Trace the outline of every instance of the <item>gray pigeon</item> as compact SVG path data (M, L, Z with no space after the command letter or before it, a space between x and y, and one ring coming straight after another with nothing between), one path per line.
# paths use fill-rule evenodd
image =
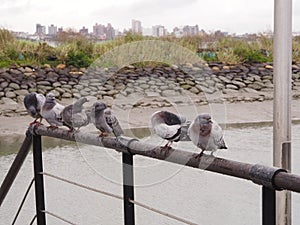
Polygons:
M42 107L45 101L45 96L41 94L39 94L35 92L30 92L32 93L27 94L24 99L24 105L27 111L30 115L32 117L36 119L33 122L34 124L37 120L38 119L40 119L40 123L42 119L41 112Z
M56 102L54 94L50 92L46 96L46 100L42 108L41 113L42 117L51 125L49 126L54 128L59 126L63 126L63 122L61 117L61 113L65 107L62 105Z
M182 123L183 124L186 120L186 118L180 116L170 112L166 111L158 111L154 113L153 113L151 117L151 125L154 132L156 134L162 138L168 141L166 145L163 147L169 149L173 141L177 142L180 140Z
M66 126L72 131L76 128L80 129L80 127L85 126L89 124L89 119L87 115L83 110L83 104L89 101L87 99L86 97L83 97L79 99L73 104L69 105L64 108L61 114L62 120L64 125Z
M107 123L110 127L112 130L112 131L116 137L118 137L124 134L123 130L120 125L116 117L112 113L110 109L108 108L107 107L104 111L105 118Z
M105 109L107 109L107 108L105 104L101 102L95 102L92 108L90 118L91 116L91 121L95 126L95 127L101 131L100 137L107 136L108 134L113 132L113 130L109 125L106 120L105 113Z
M203 113L198 115L189 127L188 132L189 137L196 146L202 150L198 156L199 157L201 157L204 151L211 151L211 154L218 149L227 149L227 147L223 138L223 133L221 128L216 122L212 120L210 115L206 113Z

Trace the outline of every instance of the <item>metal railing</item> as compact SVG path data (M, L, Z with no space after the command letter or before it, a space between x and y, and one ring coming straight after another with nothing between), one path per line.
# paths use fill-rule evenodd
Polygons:
M135 205L139 206L152 211L187 224L197 224L195 223L152 207L137 201L134 198L134 170L133 159L134 155L140 155L192 167L252 181L256 184L262 185L262 225L275 225L276 219L276 207L275 207L277 191L286 190L292 191L300 193L300 176L289 173L281 168L271 167L255 164L244 163L216 157L204 155L200 158L194 153L176 149L171 149L167 152L161 151L161 147L142 143L135 139L127 137L111 138L113 137L104 137L100 138L96 134L92 134L80 132L73 133L63 129L49 129L42 125L37 126L33 125L27 130L25 140L0 188L0 205L1 205L15 178L28 152L31 145L31 138L33 141L34 177L36 206L36 215L31 222L32 224L36 218L38 225L46 225L46 214L53 216L69 224L76 224L56 214L45 209L44 188L44 182L43 177L48 176L61 181L105 195L123 200L124 208L124 225L135 225ZM123 197L68 180L43 171L42 146L42 140L41 136L46 136L93 145L100 146L122 152L123 172Z

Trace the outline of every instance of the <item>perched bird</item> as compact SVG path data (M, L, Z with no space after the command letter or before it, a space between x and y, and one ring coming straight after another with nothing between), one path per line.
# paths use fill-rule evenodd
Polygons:
M42 120L41 111L43 105L45 101L45 96L41 94L39 94L35 92L30 92L32 93L27 94L24 99L24 105L27 111L30 115L32 117L36 119L31 123L35 123L38 119Z
M90 118L91 116L91 121L95 126L96 128L100 130L101 134L99 135L100 137L107 136L108 134L113 132L113 130L109 125L106 120L105 113L105 109L107 109L107 107L104 103L100 102L95 102L92 108Z
M80 129L80 127L85 126L89 124L89 119L87 115L83 110L83 104L89 101L87 99L86 97L83 97L79 99L73 104L66 106L61 113L62 121L63 121L63 125L67 126L70 130L71 131L72 131L76 128Z
M112 130L112 131L116 137L118 137L122 135L123 134L124 134L123 130L120 125L115 115L113 115L113 114L109 108L107 108L104 110L104 114L105 116L106 122L110 127Z
M156 134L162 138L168 141L164 148L169 149L173 141L177 142L180 140L182 123L183 124L186 120L186 118L180 116L170 112L166 111L158 111L154 113L153 113L151 117L151 125L154 132Z
M210 115L206 113L201 113L203 114L199 114L191 124L188 130L188 134L191 140L195 145L201 149L201 150L200 154L196 157L201 157L204 151L211 151L211 154L218 149L227 149L227 147L223 138L223 133L221 128L216 122L212 120Z
M44 104L43 105L41 112L42 117L51 125L49 126L55 128L59 126L63 126L63 122L61 117L61 113L65 107L62 105L56 102L54 94L50 92L46 95L46 99Z

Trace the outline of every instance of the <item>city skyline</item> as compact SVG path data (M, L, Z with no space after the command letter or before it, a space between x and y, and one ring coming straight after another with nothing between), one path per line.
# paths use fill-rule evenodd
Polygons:
M142 28L142 22L138 20L132 19L131 28L122 32L115 30L113 26L109 23L106 25L96 23L91 30L84 26L78 31L71 30L71 33L76 32L90 39L97 40L111 40L118 36L122 36L128 31L146 36L160 37L168 35L172 35L176 37L190 36L199 35L205 35L206 32L203 29L199 30L199 25L192 25L178 26L173 28L172 31L168 31L163 25L156 25L151 28ZM59 27L53 24L47 26L37 23L35 27L35 32L32 34L24 32L19 32L11 31L19 38L35 40L55 40L58 35L60 34L66 35L70 34L70 30ZM225 35L229 34L226 32L217 31L214 33Z
M131 19L141 20L145 28L157 25L163 25L166 29L171 30L177 26L183 26L187 24L194 25L198 24L200 29L211 31L221 30L231 33L243 34L244 33L256 33L273 30L273 16L274 0L259 1L255 0L249 2L237 0L213 0L209 1L199 0L167 0L163 1L155 0L129 0L125 2L120 0L109 2L98 0L87 0L83 3L75 3L68 0L62 1L54 0L47 2L43 2L36 0L3 0L0 9L0 27L16 31L22 31L30 33L34 33L35 29L34 24L39 23L47 26L54 24L67 28L75 28L77 31L85 25L90 31L95 23L107 24L110 23L118 30L122 31L131 27ZM293 1L293 31L300 31L300 1Z

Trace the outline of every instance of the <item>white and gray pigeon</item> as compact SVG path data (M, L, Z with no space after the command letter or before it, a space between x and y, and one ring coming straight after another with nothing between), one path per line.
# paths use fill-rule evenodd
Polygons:
M89 124L89 119L87 115L83 109L83 104L89 101L87 99L86 97L81 97L73 104L66 106L63 110L61 114L63 125L67 126L70 130L71 131L72 131L76 128L78 128L77 131L81 128L79 127L85 126Z
M105 120L106 118L106 123L109 125L112 130L112 131L116 137L118 137L124 134L124 132L119 123L119 122L116 117L109 108L107 108L104 110Z
M49 126L54 128L59 126L63 126L63 122L62 120L61 113L65 107L65 106L62 105L56 102L54 93L53 95L51 92L46 95L46 99L41 111L41 114L44 119L51 125Z
M210 114L206 113L201 113L203 114L199 114L191 124L188 130L188 134L191 140L197 147L201 149L201 151L198 157L201 157L204 151L211 151L211 155L212 154L218 149L227 149L223 136L222 128L213 120L212 119Z
M169 148L173 141L177 142L180 140L182 123L183 124L186 120L187 119L183 117L167 111L158 111L154 113L153 113L151 117L151 125L154 132L156 134L160 137L168 141L164 148Z
M108 134L113 132L113 130L109 125L106 120L105 113L105 109L107 109L107 107L104 103L100 102L95 102L92 108L90 118L91 116L91 121L95 126L101 132L99 136L101 137L105 136L109 135Z
M36 119L32 122L35 123L39 118L41 123L42 118L41 113L41 111L42 107L45 101L45 97L43 94L39 94L35 92L30 92L32 93L27 94L24 99L24 105L27 111L30 115L32 117Z

